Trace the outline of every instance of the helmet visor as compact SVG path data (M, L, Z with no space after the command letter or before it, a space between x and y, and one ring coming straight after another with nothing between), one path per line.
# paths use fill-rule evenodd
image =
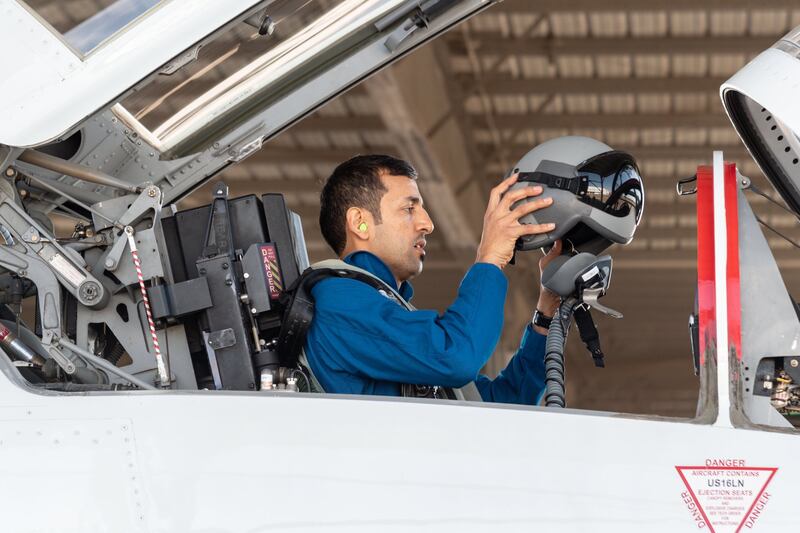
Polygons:
M627 217L631 212L635 213L635 220L638 225L643 210L644 200L644 189L641 177L633 157L626 153L614 151L601 154L582 163L577 169L582 182L581 192L579 196L581 200L614 216L621 217Z

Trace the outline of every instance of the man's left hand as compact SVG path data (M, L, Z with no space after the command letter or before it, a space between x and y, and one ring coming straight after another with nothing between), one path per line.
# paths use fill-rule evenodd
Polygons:
M548 317L554 316L560 304L560 297L543 286L540 286L540 291L537 306L538 311ZM561 255L562 247L562 240L556 240L550 251L539 260L540 277L546 267L552 260ZM547 330L540 327L534 327L534 330L543 335L547 335Z

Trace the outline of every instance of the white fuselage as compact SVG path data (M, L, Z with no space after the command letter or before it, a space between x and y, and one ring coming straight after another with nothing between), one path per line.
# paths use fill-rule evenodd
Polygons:
M0 507L5 531L119 532L242 531L688 531L700 528L676 466L705 466L708 460L735 460L752 467L779 467L767 490L769 501L756 520L758 531L774 531L794 524L794 481L800 473L795 435L700 425L687 420L661 420L529 407L344 397L221 392L92 394L83 396L41 395L22 390L0 374L0 479L7 495ZM728 498L732 507L750 504L753 498Z

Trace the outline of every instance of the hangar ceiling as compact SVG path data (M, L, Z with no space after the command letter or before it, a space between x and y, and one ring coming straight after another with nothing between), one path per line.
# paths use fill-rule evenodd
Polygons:
M621 322L597 316L608 361L605 370L595 370L573 333L568 361L568 397L573 407L691 417L696 402L697 382L693 374L686 325L694 301L696 234L694 197L677 197L675 181L694 174L698 165L710 163L712 150L719 149L747 175L770 190L725 117L718 95L719 84L800 22L800 7L790 0L652 0L645 2L630 0L504 0L334 100L269 142L264 149L221 175L235 195L273 191L285 193L288 205L302 216L311 261L331 256L317 228L318 196L322 181L338 163L360 153L390 153L409 159L420 171L420 185L437 228L430 238L425 272L416 280L416 306L443 309L452 301L459 281L473 259L489 190L527 150L547 139L567 134L592 136L637 156L646 183L646 209L634 243L610 250L615 259L614 281L605 303L626 313ZM538 280L537 253L528 253L507 269L510 285L503 340L486 370L496 373L512 353L535 305ZM242 29L239 59L209 66L206 78L150 109L152 121L163 120L259 50L246 40L253 30ZM56 28L74 26L83 10L101 3L88 0L34 2ZM750 197L758 214L774 228L798 241L797 219L760 197ZM800 282L800 264L790 243L769 230L766 234L791 288ZM180 203L183 209L210 201L207 186ZM337 2L311 2L294 17L313 16L314 11ZM200 57L195 73L225 54L223 41L213 57Z

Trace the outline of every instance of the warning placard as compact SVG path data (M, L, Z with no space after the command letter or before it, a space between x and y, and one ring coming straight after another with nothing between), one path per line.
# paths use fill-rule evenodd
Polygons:
M715 533L732 532L754 529L767 506L771 496L767 487L779 468L773 467L756 467L746 465L744 459L708 459L703 466L679 466L675 467L686 488L681 496L698 529L707 529Z

